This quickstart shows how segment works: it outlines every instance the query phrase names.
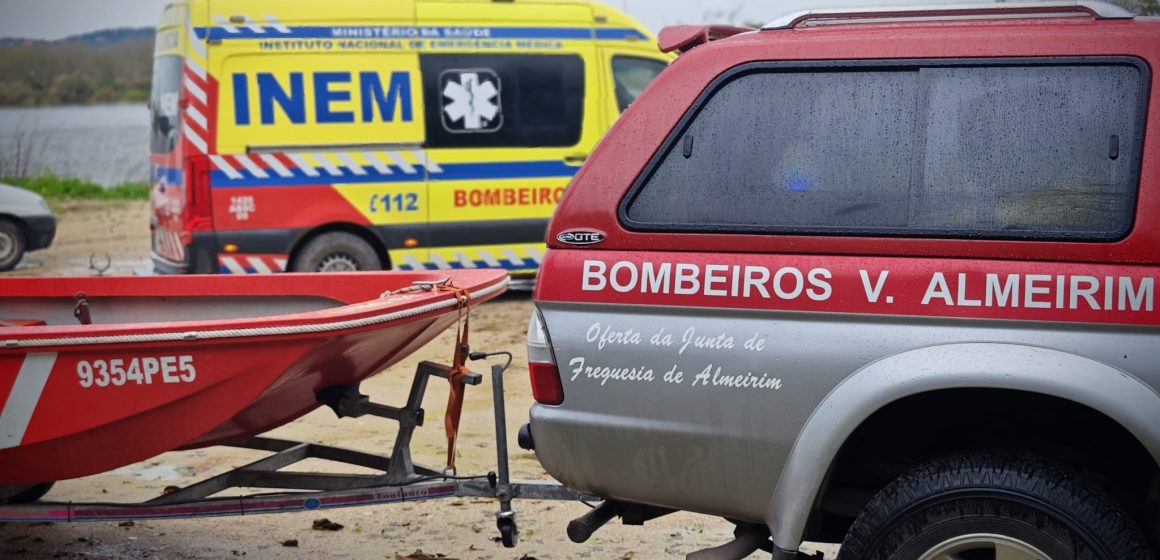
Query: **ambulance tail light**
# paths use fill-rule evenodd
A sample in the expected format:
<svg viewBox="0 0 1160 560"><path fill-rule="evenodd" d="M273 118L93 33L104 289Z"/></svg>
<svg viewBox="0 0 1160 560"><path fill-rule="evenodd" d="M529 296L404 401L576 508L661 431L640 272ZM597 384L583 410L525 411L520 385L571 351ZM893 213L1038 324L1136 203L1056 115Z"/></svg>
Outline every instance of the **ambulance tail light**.
<svg viewBox="0 0 1160 560"><path fill-rule="evenodd" d="M532 393L536 402L545 405L559 405L564 401L564 397L561 378L551 348L547 335L538 311L534 310L528 325L527 338L527 345Z"/></svg>
<svg viewBox="0 0 1160 560"><path fill-rule="evenodd" d="M186 211L184 222L186 232L199 231L212 229L212 215L209 159L205 156L195 156L187 159L184 172L187 189Z"/></svg>

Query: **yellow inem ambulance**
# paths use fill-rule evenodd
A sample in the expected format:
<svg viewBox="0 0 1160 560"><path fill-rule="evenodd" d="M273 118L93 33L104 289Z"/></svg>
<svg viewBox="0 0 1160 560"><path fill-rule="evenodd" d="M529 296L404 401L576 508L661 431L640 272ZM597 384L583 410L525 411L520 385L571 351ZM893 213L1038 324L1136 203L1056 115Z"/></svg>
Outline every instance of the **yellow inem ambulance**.
<svg viewBox="0 0 1160 560"><path fill-rule="evenodd" d="M532 276L540 264L546 223L567 183L610 124L670 59L657 50L652 35L624 14L600 4L562 0L191 0L168 5L157 33L151 106L151 156L153 261L159 273L250 273L392 269L413 270L503 266L515 276Z"/></svg>

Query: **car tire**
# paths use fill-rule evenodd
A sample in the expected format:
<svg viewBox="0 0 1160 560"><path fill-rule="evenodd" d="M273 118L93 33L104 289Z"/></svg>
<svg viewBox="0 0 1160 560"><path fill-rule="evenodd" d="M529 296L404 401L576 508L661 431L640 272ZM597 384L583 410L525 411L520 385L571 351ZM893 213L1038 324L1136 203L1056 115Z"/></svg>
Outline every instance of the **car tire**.
<svg viewBox="0 0 1160 560"><path fill-rule="evenodd" d="M20 225L10 220L0 218L0 271L7 271L12 269L22 260L27 244L25 233Z"/></svg>
<svg viewBox="0 0 1160 560"><path fill-rule="evenodd" d="M1136 525L1112 500L1068 468L1033 456L997 454L975 454L950 457L928 463L900 477L877 494L860 514L847 533L837 560L939 560L1011 558L1033 560L1094 560L1155 559Z"/></svg>
<svg viewBox="0 0 1160 560"><path fill-rule="evenodd" d="M49 482L38 484L0 487L0 504L21 504L35 502L48 493L55 483Z"/></svg>
<svg viewBox="0 0 1160 560"><path fill-rule="evenodd" d="M293 261L292 272L343 272L381 270L382 264L374 249L365 241L356 235L344 232L330 232L318 236L308 242Z"/></svg>

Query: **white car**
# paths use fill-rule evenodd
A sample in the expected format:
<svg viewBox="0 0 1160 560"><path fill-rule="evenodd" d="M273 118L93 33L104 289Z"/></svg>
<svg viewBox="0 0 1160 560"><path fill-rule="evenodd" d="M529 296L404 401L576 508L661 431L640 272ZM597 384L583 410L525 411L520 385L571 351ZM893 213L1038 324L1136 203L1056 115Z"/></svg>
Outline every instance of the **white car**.
<svg viewBox="0 0 1160 560"><path fill-rule="evenodd" d="M25 252L39 250L50 246L54 238L56 230L56 219L43 197L27 190L0 183L0 271L12 270L21 260Z"/></svg>

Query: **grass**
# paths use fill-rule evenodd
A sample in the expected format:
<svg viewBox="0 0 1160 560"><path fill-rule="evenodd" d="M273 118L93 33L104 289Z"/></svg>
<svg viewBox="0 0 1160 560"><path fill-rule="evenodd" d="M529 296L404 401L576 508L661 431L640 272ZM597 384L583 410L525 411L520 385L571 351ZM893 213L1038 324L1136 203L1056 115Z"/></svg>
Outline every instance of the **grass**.
<svg viewBox="0 0 1160 560"><path fill-rule="evenodd" d="M6 178L2 182L24 188L37 193L49 200L89 199L100 200L148 200L150 188L147 183L130 182L108 187L79 179L60 177L51 173L46 173L36 177L14 178Z"/></svg>

